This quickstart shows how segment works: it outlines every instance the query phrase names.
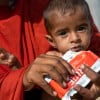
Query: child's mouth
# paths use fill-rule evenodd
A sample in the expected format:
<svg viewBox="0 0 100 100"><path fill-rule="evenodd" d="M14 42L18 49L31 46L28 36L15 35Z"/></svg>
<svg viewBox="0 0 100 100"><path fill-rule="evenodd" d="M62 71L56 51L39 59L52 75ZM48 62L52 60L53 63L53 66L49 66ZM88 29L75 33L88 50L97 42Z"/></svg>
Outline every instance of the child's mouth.
<svg viewBox="0 0 100 100"><path fill-rule="evenodd" d="M72 46L71 51L77 52L82 50L81 46L75 46L77 47L73 47Z"/></svg>

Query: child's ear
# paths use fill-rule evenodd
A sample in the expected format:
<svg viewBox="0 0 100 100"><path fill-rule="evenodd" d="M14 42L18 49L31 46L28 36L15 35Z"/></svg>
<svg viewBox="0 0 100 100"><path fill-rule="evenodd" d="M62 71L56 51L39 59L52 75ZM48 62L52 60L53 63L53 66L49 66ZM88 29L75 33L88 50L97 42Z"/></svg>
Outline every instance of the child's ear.
<svg viewBox="0 0 100 100"><path fill-rule="evenodd" d="M47 35L44 37L47 39L51 46L54 46L52 47L56 48L56 46L52 37L53 36Z"/></svg>

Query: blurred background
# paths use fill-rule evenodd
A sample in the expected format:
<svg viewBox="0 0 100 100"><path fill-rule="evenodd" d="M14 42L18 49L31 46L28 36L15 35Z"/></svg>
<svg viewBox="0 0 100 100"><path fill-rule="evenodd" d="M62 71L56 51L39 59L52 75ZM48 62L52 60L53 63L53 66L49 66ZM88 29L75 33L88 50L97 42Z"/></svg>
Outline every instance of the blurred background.
<svg viewBox="0 0 100 100"><path fill-rule="evenodd" d="M86 0L90 8L91 12L92 15L95 23L99 31L100 31L100 0Z"/></svg>

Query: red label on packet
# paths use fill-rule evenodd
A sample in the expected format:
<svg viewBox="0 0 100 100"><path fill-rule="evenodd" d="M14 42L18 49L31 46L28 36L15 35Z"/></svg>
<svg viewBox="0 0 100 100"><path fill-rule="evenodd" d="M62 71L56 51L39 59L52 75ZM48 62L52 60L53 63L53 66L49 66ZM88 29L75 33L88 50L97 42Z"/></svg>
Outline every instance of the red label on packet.
<svg viewBox="0 0 100 100"><path fill-rule="evenodd" d="M57 82L53 80L49 77L46 77L45 79L50 85L57 93L60 99L61 98L63 100L71 100L70 96L72 96L77 93L77 91L73 89L73 86L76 84L78 84L84 87L87 86L90 81L90 79L84 74L80 68L81 65L84 64L90 67L96 72L99 72L100 70L100 58L90 51L84 51L76 52L68 51L68 52L64 54L62 58L71 64L75 71L76 71L76 75L75 75L71 77L70 76L70 80L67 84L67 88L65 88L63 89Z"/></svg>

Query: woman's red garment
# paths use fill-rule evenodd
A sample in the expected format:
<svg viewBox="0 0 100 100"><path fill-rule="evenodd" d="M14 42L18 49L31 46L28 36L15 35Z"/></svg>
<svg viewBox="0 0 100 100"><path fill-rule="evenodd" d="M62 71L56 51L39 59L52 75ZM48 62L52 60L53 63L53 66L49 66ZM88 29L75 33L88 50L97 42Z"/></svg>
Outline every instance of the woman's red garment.
<svg viewBox="0 0 100 100"><path fill-rule="evenodd" d="M11 11L5 8L4 10L2 6L2 10L0 10L0 48L4 48L15 55L19 60L22 65L22 68L16 71L12 71L5 66L0 66L0 100L23 100L23 89L22 80L23 74L25 70L26 66L32 62L39 54L46 52L49 48L50 47L44 36L46 32L43 24L42 15L43 10L48 0L18 0L18 2L15 10ZM91 43L91 50L93 50L94 52L100 54L100 46L99 48L98 44L95 43L94 42L93 47ZM99 42L100 45L100 35L98 40ZM97 39L93 39L95 40ZM96 42L98 41L94 41ZM95 46L96 44L96 48ZM96 50L96 52L95 51Z"/></svg>
<svg viewBox="0 0 100 100"><path fill-rule="evenodd" d="M89 51L90 50L96 54L100 57L100 33L96 33L98 34L93 34L91 41L91 43L89 47Z"/></svg>
<svg viewBox="0 0 100 100"><path fill-rule="evenodd" d="M23 91L22 80L23 72L24 72L26 67L24 67L29 65L40 53L43 53L47 51L49 47L48 43L45 38L44 36L46 32L43 25L43 21L41 18L43 10L47 2L47 0L18 0L17 4L16 9L11 11L12 10L7 9L7 7L0 7L0 48L4 48L15 55L19 60L22 65L23 68L17 71L11 71L5 66L0 66L0 100L23 100Z"/></svg>

